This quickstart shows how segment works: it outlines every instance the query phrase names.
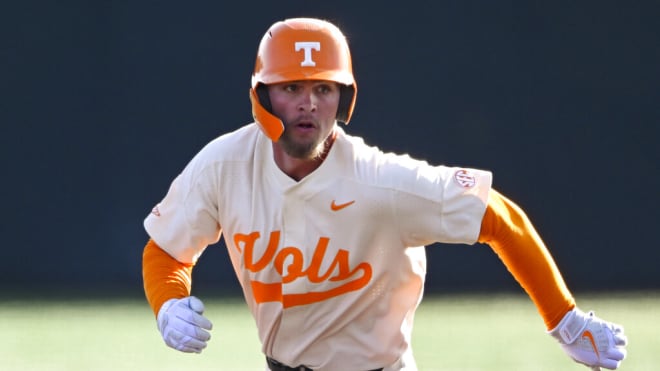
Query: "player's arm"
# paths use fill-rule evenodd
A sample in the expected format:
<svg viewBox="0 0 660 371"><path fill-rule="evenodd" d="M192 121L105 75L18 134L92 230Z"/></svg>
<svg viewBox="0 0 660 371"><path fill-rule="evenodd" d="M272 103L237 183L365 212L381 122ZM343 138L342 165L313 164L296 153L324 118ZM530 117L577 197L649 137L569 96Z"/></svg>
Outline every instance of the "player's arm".
<svg viewBox="0 0 660 371"><path fill-rule="evenodd" d="M190 295L191 288L193 264L182 263L172 257L152 240L150 239L145 246L143 254L143 282L145 294L152 309L157 318L158 327L165 342L168 346L184 352L191 352L200 353L206 346L206 342L211 338L207 330L211 330L212 326L211 322L203 316L204 306L200 300Z"/></svg>
<svg viewBox="0 0 660 371"><path fill-rule="evenodd" d="M628 343L621 326L606 322L596 317L592 313L586 314L577 308L573 297L567 287L552 257L527 216L517 205L496 191L491 189L487 207L482 222L479 242L489 244L515 278L531 298L544 321L549 333L559 340L566 353L576 361L591 366L616 369L626 354L624 346Z"/></svg>
<svg viewBox="0 0 660 371"><path fill-rule="evenodd" d="M507 268L528 294L536 306L548 329L554 328L568 311L575 307L575 302L564 281L553 259L525 213L515 204L496 191L491 189L485 214L482 221L479 242L488 244L503 262Z"/></svg>
<svg viewBox="0 0 660 371"><path fill-rule="evenodd" d="M156 242L150 239L144 248L143 255L142 267L144 291L149 304L156 316L162 305L168 300L174 298L183 298L190 295L191 288L193 264L187 264L179 262L162 249Z"/></svg>

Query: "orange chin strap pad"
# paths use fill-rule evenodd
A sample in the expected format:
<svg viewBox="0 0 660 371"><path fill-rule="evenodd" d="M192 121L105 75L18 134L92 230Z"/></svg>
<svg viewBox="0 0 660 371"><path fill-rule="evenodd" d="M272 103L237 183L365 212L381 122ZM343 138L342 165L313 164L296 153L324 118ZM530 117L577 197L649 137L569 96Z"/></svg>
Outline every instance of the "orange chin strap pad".
<svg viewBox="0 0 660 371"><path fill-rule="evenodd" d="M193 265L179 262L158 246L151 238L147 243L144 249L142 267L144 289L147 300L156 316L158 312L165 301L174 298L181 298L189 296L191 291L191 281Z"/></svg>
<svg viewBox="0 0 660 371"><path fill-rule="evenodd" d="M510 272L531 298L543 319L548 330L555 328L567 312L575 306L575 302L564 281L554 261L540 237L523 211L515 204L496 191L491 189L487 208L482 223L478 242L489 244Z"/></svg>

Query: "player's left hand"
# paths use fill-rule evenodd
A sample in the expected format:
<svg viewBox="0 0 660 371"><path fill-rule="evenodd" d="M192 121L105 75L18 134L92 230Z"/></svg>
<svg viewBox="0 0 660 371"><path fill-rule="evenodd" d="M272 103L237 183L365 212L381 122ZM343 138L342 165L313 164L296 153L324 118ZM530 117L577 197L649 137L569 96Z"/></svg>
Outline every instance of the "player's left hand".
<svg viewBox="0 0 660 371"><path fill-rule="evenodd" d="M618 368L621 362L626 356L627 338L624 334L622 326L605 321L595 316L593 312L585 313L575 308L566 314L562 320L549 334L558 339L564 351L575 361L590 366L594 371L602 367L613 370Z"/></svg>
<svg viewBox="0 0 660 371"><path fill-rule="evenodd" d="M211 337L208 331L212 329L212 323L202 315L204 311L204 305L201 300L193 296L189 296L181 299L170 299L163 304L157 316L158 327L165 342L169 346L180 351L190 353L200 353L207 346L207 342Z"/></svg>

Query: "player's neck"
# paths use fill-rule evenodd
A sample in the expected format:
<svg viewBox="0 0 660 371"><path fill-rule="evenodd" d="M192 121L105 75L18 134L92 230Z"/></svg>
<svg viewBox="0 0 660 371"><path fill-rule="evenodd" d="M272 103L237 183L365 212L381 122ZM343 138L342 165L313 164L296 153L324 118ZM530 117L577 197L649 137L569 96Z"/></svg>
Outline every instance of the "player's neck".
<svg viewBox="0 0 660 371"><path fill-rule="evenodd" d="M296 181L299 181L317 169L324 161L336 137L336 133L333 132L325 141L324 146L324 151L317 157L310 159L297 158L289 155L280 146L273 142L273 150L275 163L280 169L284 173Z"/></svg>

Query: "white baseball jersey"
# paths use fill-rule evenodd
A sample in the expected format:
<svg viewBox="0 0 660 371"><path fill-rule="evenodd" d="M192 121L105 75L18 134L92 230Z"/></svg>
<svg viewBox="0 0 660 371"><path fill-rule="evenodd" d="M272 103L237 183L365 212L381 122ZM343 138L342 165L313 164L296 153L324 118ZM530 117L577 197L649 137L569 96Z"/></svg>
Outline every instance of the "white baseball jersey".
<svg viewBox="0 0 660 371"><path fill-rule="evenodd" d="M414 313L422 297L426 270L425 245L437 242L473 244L477 240L491 182L491 173L480 170L433 166L405 155L388 154L367 145L360 138L348 136L339 126L336 140L322 165L299 182L282 173L274 161L271 142L254 123L215 139L199 152L172 184L165 198L145 220L145 228L154 241L173 257L184 263L196 262L207 246L224 237L232 263L256 323L265 354L289 366L305 365L316 370L342 370L384 368L388 370L416 370L410 344Z"/></svg>

